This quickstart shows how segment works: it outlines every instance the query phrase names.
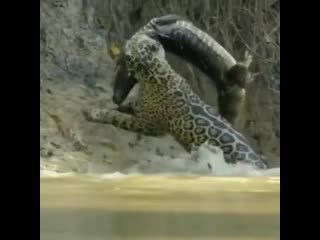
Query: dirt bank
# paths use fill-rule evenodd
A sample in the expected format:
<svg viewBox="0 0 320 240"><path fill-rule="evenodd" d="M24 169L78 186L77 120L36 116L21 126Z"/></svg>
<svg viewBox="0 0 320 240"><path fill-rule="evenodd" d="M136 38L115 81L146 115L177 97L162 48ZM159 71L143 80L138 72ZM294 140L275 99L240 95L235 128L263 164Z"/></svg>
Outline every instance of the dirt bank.
<svg viewBox="0 0 320 240"><path fill-rule="evenodd" d="M40 82L41 86L40 95L40 168L55 170L61 172L73 171L78 172L112 172L125 169L140 160L149 161L155 156L177 156L185 151L170 137L161 138L145 137L106 125L88 123L81 114L81 108L95 106L99 103L106 104L111 96L111 82L113 78L113 62L108 53L110 31L116 31L114 25L104 29L98 24L101 19L101 7L104 1L66 0L54 1L44 0L40 3ZM280 130L279 123L280 102L278 94L261 87L258 83L250 85L249 90L247 108L237 125L264 154L272 158L275 164L279 164L280 140ZM195 90L211 103L215 104L214 91L214 86L209 85L198 86L196 78L205 78L194 69L195 78L191 79L194 83ZM173 59L173 64L182 75L190 76L190 72L186 71L185 63ZM110 23L114 20L114 16L108 14Z"/></svg>

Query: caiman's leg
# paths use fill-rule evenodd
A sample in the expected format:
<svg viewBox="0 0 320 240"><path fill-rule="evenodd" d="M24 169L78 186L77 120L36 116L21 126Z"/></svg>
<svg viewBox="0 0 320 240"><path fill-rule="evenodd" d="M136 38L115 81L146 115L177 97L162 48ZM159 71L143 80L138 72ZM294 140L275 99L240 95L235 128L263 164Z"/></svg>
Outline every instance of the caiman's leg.
<svg viewBox="0 0 320 240"><path fill-rule="evenodd" d="M155 124L149 122L142 119L138 118L134 115L125 114L115 110L105 109L96 109L91 111L83 110L82 112L87 121L105 124L111 124L119 128L127 130L133 132L139 133L150 136L161 136L165 134L157 128Z"/></svg>

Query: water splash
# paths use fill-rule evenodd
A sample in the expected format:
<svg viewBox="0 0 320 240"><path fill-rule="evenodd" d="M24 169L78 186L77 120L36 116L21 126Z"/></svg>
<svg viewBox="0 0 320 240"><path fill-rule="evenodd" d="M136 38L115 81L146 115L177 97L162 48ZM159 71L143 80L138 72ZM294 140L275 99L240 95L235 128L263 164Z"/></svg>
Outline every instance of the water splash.
<svg viewBox="0 0 320 240"><path fill-rule="evenodd" d="M227 164L224 159L223 153L221 149L205 143L196 151L195 151L190 154L182 154L176 158L172 158L165 156L162 157L153 155L145 157L149 160L142 160L138 162L138 164L127 169L126 173L130 174L137 173L184 173L217 176L239 176L250 177L265 176L263 177L272 176L280 176L280 168L276 168L264 170L259 170L251 165L240 162L236 164Z"/></svg>
<svg viewBox="0 0 320 240"><path fill-rule="evenodd" d="M280 177L280 168L276 168L264 170L256 169L251 165L240 162L236 164L227 164L224 159L223 153L221 149L205 143L198 150L194 151L190 154L186 153L181 153L178 157L160 156L150 152L146 152L142 155L140 160L135 164L122 171L117 171L110 173L98 174L94 172L87 172L86 176L99 176L99 178L108 179L121 179L126 177L149 174L158 175L175 175L173 176L181 175L186 176L191 175L229 177ZM41 177L65 177L74 176L79 174L68 172L70 173L59 173L53 169L43 169L39 172Z"/></svg>

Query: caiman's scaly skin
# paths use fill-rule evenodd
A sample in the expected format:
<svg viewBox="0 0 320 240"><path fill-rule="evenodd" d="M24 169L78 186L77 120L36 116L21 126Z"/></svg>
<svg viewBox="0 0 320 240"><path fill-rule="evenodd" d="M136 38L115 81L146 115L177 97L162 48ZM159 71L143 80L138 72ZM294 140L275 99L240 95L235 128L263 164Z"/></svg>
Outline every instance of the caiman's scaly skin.
<svg viewBox="0 0 320 240"><path fill-rule="evenodd" d="M267 163L252 149L245 137L238 132L222 117L216 112L214 108L204 103L192 90L184 78L183 78L174 71L166 60L164 49L160 43L144 34L137 33L126 43L125 50L125 59L128 70L140 85L139 90L132 115L127 114L112 110L103 110L83 111L84 114L88 121L110 124L123 129L148 135L157 136L166 134L170 134L189 152L196 149L205 142L219 147L223 150L226 162L233 163L240 161L250 163L257 167L263 169L268 167Z"/></svg>
<svg viewBox="0 0 320 240"><path fill-rule="evenodd" d="M216 84L218 96L219 112L225 118L232 124L235 122L240 112L245 101L245 91L246 83L252 79L248 68L252 60L250 55L245 55L245 62L237 62L222 46L206 33L196 27L190 22L176 15L166 15L154 18L137 32L137 34L145 34L161 43L165 50L181 57L199 68L203 72ZM129 74L122 55L117 63L117 67L113 99L114 103L121 104L125 99L137 81Z"/></svg>

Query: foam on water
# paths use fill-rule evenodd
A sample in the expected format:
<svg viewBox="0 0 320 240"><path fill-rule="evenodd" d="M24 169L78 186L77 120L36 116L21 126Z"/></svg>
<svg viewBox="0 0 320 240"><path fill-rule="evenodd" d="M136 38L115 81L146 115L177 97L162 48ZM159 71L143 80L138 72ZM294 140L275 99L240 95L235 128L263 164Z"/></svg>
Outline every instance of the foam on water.
<svg viewBox="0 0 320 240"><path fill-rule="evenodd" d="M155 156L151 156L148 161L143 160L134 166L128 169L127 173L179 173L202 174L216 176L247 176L245 177L254 176L280 176L280 168L276 168L264 170L259 170L248 164L245 164L240 162L236 164L227 164L224 159L223 153L221 149L205 143L196 151L195 151L190 154L182 154L178 157L174 158Z"/></svg>
<svg viewBox="0 0 320 240"><path fill-rule="evenodd" d="M193 152L190 154L182 154L174 159L167 156L159 156L152 154L146 156L136 164L121 172L117 172L105 174L99 174L99 177L106 179L117 179L131 176L135 176L144 174L179 175L199 175L227 177L265 177L280 176L280 168L276 168L264 170L259 170L250 165L242 163L232 164L227 164L224 159L222 150L218 148L205 143L198 150ZM44 170L40 170L40 176L45 177L60 177L74 176L76 173L58 173L54 171ZM89 173L86 175L98 175L94 173Z"/></svg>

